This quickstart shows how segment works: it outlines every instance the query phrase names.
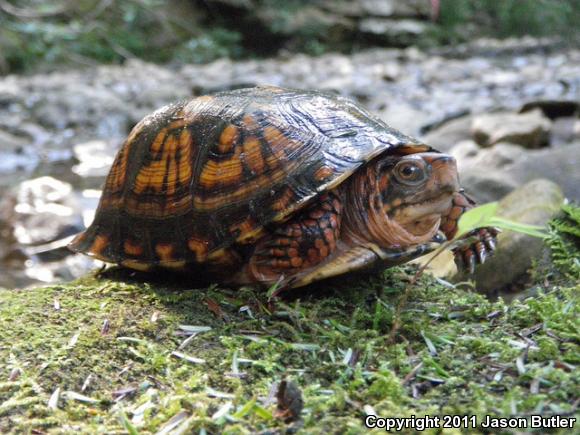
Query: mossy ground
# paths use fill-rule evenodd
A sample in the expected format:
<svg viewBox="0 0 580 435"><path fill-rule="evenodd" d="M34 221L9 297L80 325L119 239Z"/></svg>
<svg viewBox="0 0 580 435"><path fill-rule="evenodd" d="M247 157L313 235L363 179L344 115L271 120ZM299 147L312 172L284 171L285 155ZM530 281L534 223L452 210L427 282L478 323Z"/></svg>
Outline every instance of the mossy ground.
<svg viewBox="0 0 580 435"><path fill-rule="evenodd" d="M491 301L462 284L454 289L426 275L413 284L414 268L404 267L389 270L378 276L346 279L299 292L292 298L269 306L265 293L246 289L237 292L218 288L192 289L158 276L155 282L144 282L121 272L107 273L108 277L93 277L69 284L19 291L0 290L0 432L29 433L157 433L224 433L283 433L288 430L306 433L364 433L364 415L373 410L378 416L459 415L526 416L532 414L578 416L580 345L578 308L579 289L577 270L541 272L530 286L533 298ZM286 377L301 388L305 402L300 421L288 424L276 417L272 385ZM197 334L183 349L177 349L187 337L183 332L204 329L191 326L212 328ZM563 239L557 234L550 244L560 246ZM578 251L573 251L569 261L578 262ZM442 433L458 433L448 428Z"/></svg>

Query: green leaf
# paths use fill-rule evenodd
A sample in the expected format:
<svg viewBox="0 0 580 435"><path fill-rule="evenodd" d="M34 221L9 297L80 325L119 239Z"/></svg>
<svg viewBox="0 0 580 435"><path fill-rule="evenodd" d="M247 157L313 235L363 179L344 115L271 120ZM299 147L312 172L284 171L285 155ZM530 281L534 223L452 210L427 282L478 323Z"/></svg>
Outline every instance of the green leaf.
<svg viewBox="0 0 580 435"><path fill-rule="evenodd" d="M249 413L253 410L256 404L256 399L254 398L249 401L238 411L234 414L233 413L233 418L240 419Z"/></svg>
<svg viewBox="0 0 580 435"><path fill-rule="evenodd" d="M488 226L492 226L489 223L490 219L496 215L498 204L497 202L492 202L470 209L461 216L458 223L458 235L463 235L477 228Z"/></svg>
<svg viewBox="0 0 580 435"><path fill-rule="evenodd" d="M139 435L139 433L135 426L132 423L128 418L125 412L121 409L119 412L119 418L123 426L127 431L130 435Z"/></svg>
<svg viewBox="0 0 580 435"><path fill-rule="evenodd" d="M504 230L517 232L540 238L547 238L547 232L545 227L516 222L496 215L499 207L497 202L492 202L470 209L461 216L458 223L458 231L455 239L461 238L466 234L478 228L487 227L496 227Z"/></svg>
<svg viewBox="0 0 580 435"><path fill-rule="evenodd" d="M490 226L497 227L504 230L513 231L529 235L535 237L542 238L546 238L548 235L546 231L546 227L521 223L513 221L497 216L491 218L490 222Z"/></svg>
<svg viewBox="0 0 580 435"><path fill-rule="evenodd" d="M257 415L263 419L268 421L273 419L274 418L271 412L270 412L264 408L256 404L253 408L256 415Z"/></svg>

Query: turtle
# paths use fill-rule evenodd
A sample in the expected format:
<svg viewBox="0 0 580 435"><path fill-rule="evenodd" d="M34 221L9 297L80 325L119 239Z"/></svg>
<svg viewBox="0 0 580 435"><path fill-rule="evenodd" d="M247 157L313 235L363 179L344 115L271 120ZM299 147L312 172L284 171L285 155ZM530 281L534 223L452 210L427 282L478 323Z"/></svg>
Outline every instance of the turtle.
<svg viewBox="0 0 580 435"><path fill-rule="evenodd" d="M145 117L131 131L114 159L92 224L69 243L70 250L141 272L164 269L181 271L195 277L231 286L256 285L291 289L345 273L385 268L404 263L430 252L456 235L458 218L476 203L460 188L455 158L391 127L348 98L318 91L263 86L216 93L170 104ZM464 246L455 248L456 261L470 271L495 251L497 231L493 228L479 229Z"/></svg>

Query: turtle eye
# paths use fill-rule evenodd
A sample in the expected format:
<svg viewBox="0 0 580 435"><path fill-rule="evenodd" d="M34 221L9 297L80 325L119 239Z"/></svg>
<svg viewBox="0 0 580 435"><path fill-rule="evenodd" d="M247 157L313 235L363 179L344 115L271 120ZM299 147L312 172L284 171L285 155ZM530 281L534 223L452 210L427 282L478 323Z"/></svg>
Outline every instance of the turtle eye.
<svg viewBox="0 0 580 435"><path fill-rule="evenodd" d="M414 185L419 184L425 180L427 174L424 167L421 163L421 161L404 161L399 163L395 166L394 171L395 176L400 183Z"/></svg>

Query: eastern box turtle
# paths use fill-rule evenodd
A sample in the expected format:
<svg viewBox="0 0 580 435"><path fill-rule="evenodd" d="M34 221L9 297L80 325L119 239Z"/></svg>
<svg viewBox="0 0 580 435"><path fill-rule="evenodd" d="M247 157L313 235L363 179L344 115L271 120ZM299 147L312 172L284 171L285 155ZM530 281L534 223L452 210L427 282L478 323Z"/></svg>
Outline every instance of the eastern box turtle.
<svg viewBox="0 0 580 435"><path fill-rule="evenodd" d="M107 178L93 224L70 243L71 250L137 270L151 270L158 267L182 270L228 285L279 283L281 288L299 287L328 277L377 266L386 267L408 261L429 252L456 234L459 215L475 204L460 190L455 160L385 124L348 99L316 92L260 87L215 94L163 107L136 124L118 154ZM469 270L494 250L495 229L481 229L472 245L456 248L456 257Z"/></svg>

